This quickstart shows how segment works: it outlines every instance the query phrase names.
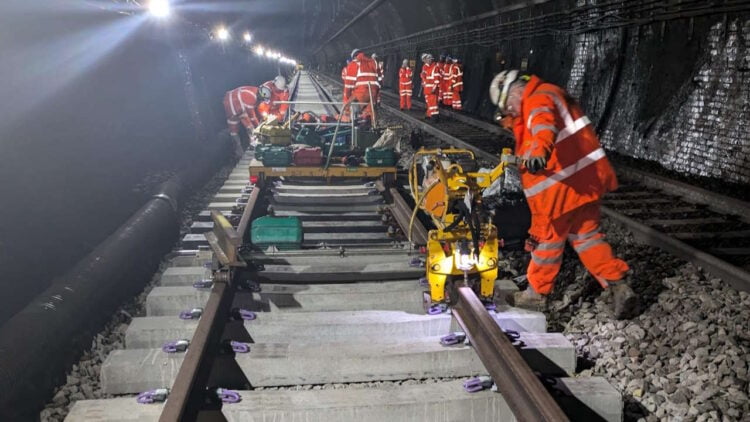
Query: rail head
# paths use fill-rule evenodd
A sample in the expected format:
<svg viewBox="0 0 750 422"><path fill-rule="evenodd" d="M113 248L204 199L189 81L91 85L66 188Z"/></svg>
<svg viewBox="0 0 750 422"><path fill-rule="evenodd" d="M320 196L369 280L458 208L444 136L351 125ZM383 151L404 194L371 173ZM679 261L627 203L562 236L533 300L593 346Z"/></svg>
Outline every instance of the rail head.
<svg viewBox="0 0 750 422"><path fill-rule="evenodd" d="M480 359L492 378L518 421L538 422L543 421L565 421L569 420L544 386L524 360L511 342L477 297L470 287L458 287L456 291L457 299L452 307L453 315L463 329Z"/></svg>

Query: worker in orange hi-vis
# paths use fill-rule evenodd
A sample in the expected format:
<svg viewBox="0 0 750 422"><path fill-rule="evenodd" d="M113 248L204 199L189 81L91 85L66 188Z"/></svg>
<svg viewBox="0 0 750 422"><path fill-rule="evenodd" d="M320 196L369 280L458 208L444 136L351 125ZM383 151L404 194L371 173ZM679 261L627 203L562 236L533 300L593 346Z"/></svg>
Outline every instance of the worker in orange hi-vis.
<svg viewBox="0 0 750 422"><path fill-rule="evenodd" d="M630 281L628 264L614 255L600 228L600 200L604 194L617 188L616 177L588 117L584 115L577 103L560 87L543 81L537 77L521 75L518 70L502 71L493 80L490 87L490 96L500 115L509 117L516 140L515 154L525 163L520 170L521 182L532 216L529 240L526 245L531 257L526 276L530 287L515 295L516 306L538 309L545 304L547 295L551 292L562 261L566 241L570 242L582 262L603 288L611 290L615 317L619 319L631 317L637 306L637 297L629 285Z"/></svg>
<svg viewBox="0 0 750 422"><path fill-rule="evenodd" d="M404 59L401 67L399 70L399 83L400 105L400 110L410 110L412 105L411 103L413 74L412 70L409 66L408 60Z"/></svg>
<svg viewBox="0 0 750 422"><path fill-rule="evenodd" d="M270 98L270 90L266 87L259 88L254 86L241 86L225 93L223 101L230 135L235 145L235 154L240 156L244 153L239 134L240 123L244 127L249 138L251 137L254 129L259 123L258 115L256 113L256 108L260 102L264 99Z"/></svg>
<svg viewBox="0 0 750 422"><path fill-rule="evenodd" d="M463 91L463 72L459 63L459 59L455 57L451 57L451 64L449 71L451 81L452 99L451 105L454 110L462 110L461 92Z"/></svg>
<svg viewBox="0 0 750 422"><path fill-rule="evenodd" d="M271 93L269 100L269 110L266 115L262 115L263 119L269 115L276 116L279 121L283 121L285 118L289 107L289 103L279 103L281 102L285 102L289 100L289 91L287 87L286 80L283 76L280 75L272 80L268 81L261 85L268 88Z"/></svg>
<svg viewBox="0 0 750 422"><path fill-rule="evenodd" d="M433 61L435 60L431 54L423 54L422 59L424 63L421 75L423 84L424 96L426 104L426 114L425 118L429 120L436 121L439 119L438 100L439 90L439 86L441 82L439 65Z"/></svg>
<svg viewBox="0 0 750 422"><path fill-rule="evenodd" d="M343 102L346 103L349 101L348 95L354 87L354 84L356 80L356 76L349 76L347 69L348 69L349 63L351 63L351 58L347 60L346 65L342 69L341 74L342 82L344 86L343 93Z"/></svg>
<svg viewBox="0 0 750 422"><path fill-rule="evenodd" d="M354 49L351 54L352 59L347 68L347 73L349 77L354 76L353 88L345 88L345 93L351 101L364 104L360 117L365 120L372 120L373 114L373 107L376 101L379 93L380 87L378 80L378 71L376 62L362 51L358 49Z"/></svg>

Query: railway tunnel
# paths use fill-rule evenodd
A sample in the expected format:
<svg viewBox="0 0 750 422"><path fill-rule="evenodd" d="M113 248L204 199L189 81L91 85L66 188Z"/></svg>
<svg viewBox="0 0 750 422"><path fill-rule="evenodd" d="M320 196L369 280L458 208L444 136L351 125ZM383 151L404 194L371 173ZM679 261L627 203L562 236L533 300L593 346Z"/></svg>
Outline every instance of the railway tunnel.
<svg viewBox="0 0 750 422"><path fill-rule="evenodd" d="M420 420L424 419L539 420L740 420L750 413L749 349L750 155L750 2L742 0L587 0L397 1L385 0L175 1L35 0L0 4L0 195L0 261L4 270L0 300L0 420L156 420L296 418ZM412 159L421 147L455 164L465 173L488 172L502 161L503 148L517 149L514 134L498 125L490 88L497 73L513 69L562 88L565 102L579 107L616 173L620 187L601 197L601 227L615 254L631 267L628 281L640 303L629 318L618 320L612 313L612 295L581 262L574 242L566 246L553 289L538 310L516 308L515 293L537 287L525 275L535 252L524 251L531 217L521 184L526 164L507 166L499 206L484 188L472 185L490 213L477 220L496 228L461 246L478 250L498 239L497 274L488 285L474 269L433 288L430 239L454 232L419 203L428 185L415 186L408 173L425 176ZM299 154L281 125L246 133L238 116L240 155L223 99L237 87L257 87L282 75L290 95L289 113L283 113ZM365 120L368 103L344 107L342 71L355 48L377 56L381 102ZM440 104L436 119L425 118L428 82L420 76L426 54L449 57L443 80L454 58L462 74L461 107ZM253 238L253 227L284 220L292 226L270 226L271 237L298 231L301 239L280 245ZM411 110L403 110L399 72L405 59L411 70ZM396 151L367 148L392 135ZM480 236L471 219L465 218L470 239ZM439 243L450 257L450 241ZM298 155L314 162L294 164Z"/></svg>

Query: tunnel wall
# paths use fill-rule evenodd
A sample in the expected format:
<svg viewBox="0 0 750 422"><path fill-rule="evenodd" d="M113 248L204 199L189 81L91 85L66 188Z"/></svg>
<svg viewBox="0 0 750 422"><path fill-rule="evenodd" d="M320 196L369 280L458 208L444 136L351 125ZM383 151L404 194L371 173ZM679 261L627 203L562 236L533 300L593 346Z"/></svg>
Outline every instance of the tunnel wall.
<svg viewBox="0 0 750 422"><path fill-rule="evenodd" d="M455 54L464 59L464 109L487 120L494 111L487 97L487 88L493 75L505 68L521 68L568 89L580 102L595 124L605 146L610 150L635 159L652 161L681 175L711 178L718 181L747 185L750 181L750 135L746 129L750 124L750 5L739 9L726 2L678 2L656 6L645 0L617 2L593 0L538 2L528 8L524 1L458 2L445 0L413 3L385 1L368 16L310 58L311 64L337 76L351 48L363 47L385 58L386 71L385 88L396 92L398 67L403 58L417 59L422 52ZM331 28L339 28L357 12L351 11L330 23ZM371 1L343 1L348 7L361 9ZM415 76L415 96L419 89L418 76ZM442 25L446 26L437 32L429 30ZM396 44L388 41L401 38Z"/></svg>
<svg viewBox="0 0 750 422"><path fill-rule="evenodd" d="M143 16L126 16L89 6L87 2L69 1L11 0L0 5L0 185L0 269L0 291L11 292L0 297L0 325L48 286L51 281L89 252L150 198L155 187L203 154L226 126L222 102L224 92L237 86L270 80L277 69L248 55L224 50L199 32L173 21L160 24L144 20Z"/></svg>

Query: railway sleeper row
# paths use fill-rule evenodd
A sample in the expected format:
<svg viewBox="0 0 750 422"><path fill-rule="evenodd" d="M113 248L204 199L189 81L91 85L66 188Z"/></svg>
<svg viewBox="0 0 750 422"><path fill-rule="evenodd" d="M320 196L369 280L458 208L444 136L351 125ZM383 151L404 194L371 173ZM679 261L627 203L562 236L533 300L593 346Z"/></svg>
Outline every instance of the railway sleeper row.
<svg viewBox="0 0 750 422"><path fill-rule="evenodd" d="M474 420L508 420L513 416L500 394L487 390L469 394L463 390L464 380L487 373L469 344L441 345L441 337L460 329L450 314L424 315L422 304L421 268L408 266L413 255L388 236L373 243L359 241L362 235L382 232L370 228L383 225L381 196L370 194L370 184L357 189L350 185L314 186L284 182L269 189L269 203L276 215L280 212L302 216L304 234L332 234L322 242L351 245L344 249L319 249L319 244L305 243L300 251L253 252L250 259L258 268L253 286L237 293L232 307L254 312L256 319L230 321L224 329L223 341L237 341L250 347L246 353L234 352L220 356L213 364L210 386L234 389L239 402L223 404L213 415L224 420L385 420L460 420L471 414ZM103 391L112 398L76 402L66 421L127 420L158 420L165 403L139 404L134 394L172 386L185 354L164 352L164 344L192 337L200 320L179 318L180 313L204 306L211 291L198 285L209 278L212 253L206 249L205 233L213 227L203 211L181 245L195 251L175 256L146 301L147 316L134 319L126 331L125 349L113 351L103 364L100 377ZM569 415L596 415L606 420L620 420L622 403L619 393L602 378L568 378L575 370L575 348L562 334L546 333L546 320L542 313L512 308L503 299L518 288L509 280L497 280L497 309L491 315L504 330L518 332L516 344L526 362L536 371L545 374L557 400ZM247 190L247 156L231 175L206 210L237 211ZM324 200L314 209L294 192L340 195L367 190L368 208L355 211ZM332 222L341 227L351 224L355 228L320 232L321 222Z"/></svg>

